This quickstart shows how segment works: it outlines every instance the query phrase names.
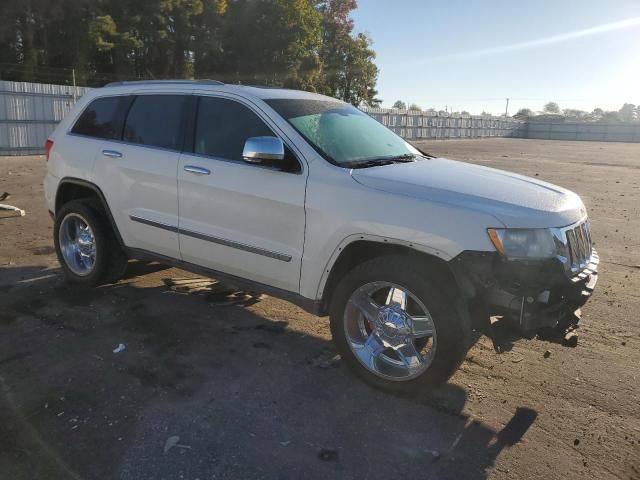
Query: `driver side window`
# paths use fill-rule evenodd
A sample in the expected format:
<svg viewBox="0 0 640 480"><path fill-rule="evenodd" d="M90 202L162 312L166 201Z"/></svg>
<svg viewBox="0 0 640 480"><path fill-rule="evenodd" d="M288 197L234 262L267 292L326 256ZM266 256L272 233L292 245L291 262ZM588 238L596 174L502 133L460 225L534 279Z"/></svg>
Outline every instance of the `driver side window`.
<svg viewBox="0 0 640 480"><path fill-rule="evenodd" d="M198 104L194 136L193 153L236 161L244 161L242 157L245 142L249 137L268 136L276 136L272 130L249 108L233 100L223 98L200 96ZM276 168L284 172L297 173L301 171L300 163L291 150L285 145L285 156L284 161L264 161L259 165Z"/></svg>
<svg viewBox="0 0 640 480"><path fill-rule="evenodd" d="M249 137L264 136L275 136L270 128L251 110L238 102L222 98L208 97L200 97L197 115L194 146L194 153L232 160L242 161L242 154L245 142Z"/></svg>

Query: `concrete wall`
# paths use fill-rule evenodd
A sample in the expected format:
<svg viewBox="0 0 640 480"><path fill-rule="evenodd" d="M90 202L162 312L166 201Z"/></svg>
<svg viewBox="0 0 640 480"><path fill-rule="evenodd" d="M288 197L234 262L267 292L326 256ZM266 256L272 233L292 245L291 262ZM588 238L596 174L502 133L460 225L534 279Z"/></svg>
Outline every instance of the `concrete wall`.
<svg viewBox="0 0 640 480"><path fill-rule="evenodd" d="M640 123L625 124L623 123L609 123L605 124L593 123L564 122L544 121L539 122L533 121L529 121L527 127L527 138L557 140L577 140L596 141L619 142L640 142Z"/></svg>

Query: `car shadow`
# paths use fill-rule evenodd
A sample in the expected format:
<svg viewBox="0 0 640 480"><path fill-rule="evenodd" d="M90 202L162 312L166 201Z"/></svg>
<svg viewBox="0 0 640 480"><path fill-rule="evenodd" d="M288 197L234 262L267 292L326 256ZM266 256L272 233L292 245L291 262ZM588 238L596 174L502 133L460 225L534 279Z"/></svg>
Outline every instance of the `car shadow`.
<svg viewBox="0 0 640 480"><path fill-rule="evenodd" d="M325 320L316 318L283 301L256 296L247 304L218 304L204 291L175 291L162 281L184 273L158 264L132 262L122 282L90 290L65 284L59 270L36 266L0 268L0 455L0 468L8 478L212 478L390 478L411 477L485 479L501 452L517 444L536 419L536 412L524 407L515 408L511 419L500 432L465 412L467 391L452 383L430 392L395 395L375 390L354 377L336 357Z"/></svg>

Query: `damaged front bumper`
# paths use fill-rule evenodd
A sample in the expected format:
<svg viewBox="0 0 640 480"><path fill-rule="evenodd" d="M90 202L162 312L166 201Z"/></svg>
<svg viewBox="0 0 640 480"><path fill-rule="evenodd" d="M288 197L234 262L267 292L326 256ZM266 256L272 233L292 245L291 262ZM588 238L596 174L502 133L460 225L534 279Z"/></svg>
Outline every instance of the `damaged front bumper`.
<svg viewBox="0 0 640 480"><path fill-rule="evenodd" d="M479 307L488 316L501 316L517 327L524 336L532 335L544 327L555 328L566 318L587 302L597 284L599 256L593 249L584 269L573 275L568 275L562 263L555 259L537 261L509 260L496 253L465 251L450 261L450 265L457 282L463 294L475 308Z"/></svg>

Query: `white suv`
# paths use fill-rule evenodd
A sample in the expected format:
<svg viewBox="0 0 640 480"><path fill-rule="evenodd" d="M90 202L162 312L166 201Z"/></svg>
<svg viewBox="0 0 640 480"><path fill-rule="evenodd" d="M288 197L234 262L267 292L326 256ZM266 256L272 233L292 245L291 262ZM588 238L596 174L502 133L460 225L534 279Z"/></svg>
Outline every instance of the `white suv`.
<svg viewBox="0 0 640 480"><path fill-rule="evenodd" d="M367 381L384 388L402 389L445 382L458 368L473 338L473 319L499 315L528 332L557 325L560 318L584 304L596 282L598 257L592 248L585 206L576 194L548 183L497 170L430 156L416 149L360 110L329 97L299 91L231 85L213 81L155 81L112 84L84 95L47 141L48 172L44 184L49 209L55 221L54 240L59 260L69 281L90 286L115 281L123 274L128 258L155 260L220 278L237 286L289 300L318 315L329 314L334 341L344 360Z"/></svg>

